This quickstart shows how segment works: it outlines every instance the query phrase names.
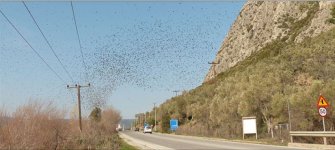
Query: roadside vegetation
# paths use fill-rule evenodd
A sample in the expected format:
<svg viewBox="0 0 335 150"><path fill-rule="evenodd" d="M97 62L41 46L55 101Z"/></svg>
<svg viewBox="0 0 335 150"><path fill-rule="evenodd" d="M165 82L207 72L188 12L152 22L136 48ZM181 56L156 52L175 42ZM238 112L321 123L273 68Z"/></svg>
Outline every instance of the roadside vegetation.
<svg viewBox="0 0 335 150"><path fill-rule="evenodd" d="M30 101L30 102L19 107L11 114L8 113L5 108L0 108L0 149L119 149L121 141L116 132L116 125L120 120L120 113L112 108L107 108L100 111L98 117L94 118L92 117L83 119L83 130L81 133L78 126L78 119L76 118L65 119L67 111L57 108L53 103L45 103L37 101Z"/></svg>
<svg viewBox="0 0 335 150"><path fill-rule="evenodd" d="M316 105L320 92L330 103L325 121L327 131L335 131L335 118L332 111L335 107L335 39L335 28L328 32L322 33L318 36L313 38L308 38L299 44L295 43L291 40L288 41L279 39L269 44L259 51L229 70L220 74L215 78L192 90L185 92L181 95L168 100L157 108L158 130L164 132L168 132L169 120L171 118L179 120L179 127L176 132L176 134L217 137L232 139L242 139L242 117L253 116L257 116L257 125L259 137L269 143L286 143L289 139L288 133L289 129L289 111L291 115L291 131L322 131L322 120L318 113ZM295 141L311 143L322 143L322 138L297 138ZM335 144L335 139L330 139L329 144ZM247 136L247 138L254 139L254 136ZM154 115L154 111L146 112ZM288 112L288 104L290 108Z"/></svg>
<svg viewBox="0 0 335 150"><path fill-rule="evenodd" d="M331 10L331 18L327 19L326 22L330 23L335 24L335 4L333 4L333 8Z"/></svg>
<svg viewBox="0 0 335 150"><path fill-rule="evenodd" d="M134 147L135 146L130 145L123 140L121 138L120 150L138 150L138 148Z"/></svg>

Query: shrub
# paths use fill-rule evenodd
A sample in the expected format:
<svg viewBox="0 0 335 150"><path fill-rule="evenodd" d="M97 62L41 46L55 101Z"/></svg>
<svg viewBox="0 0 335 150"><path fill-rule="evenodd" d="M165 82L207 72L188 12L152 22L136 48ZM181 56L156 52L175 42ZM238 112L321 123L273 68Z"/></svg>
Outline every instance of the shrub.
<svg viewBox="0 0 335 150"><path fill-rule="evenodd" d="M50 149L48 148L56 149L63 146L65 143L64 139L67 135L68 128L66 124L66 120L63 119L65 115L65 111L59 110L51 103L48 104L35 102L29 102L29 103L18 108L3 126L1 126L0 134L2 137L0 143L0 148L25 149Z"/></svg>
<svg viewBox="0 0 335 150"><path fill-rule="evenodd" d="M87 118L83 118L83 131L80 133L78 126L78 120L73 118L71 119L65 119L66 111L59 109L52 103L46 103L35 101L31 101L28 103L19 107L10 115L3 109L0 109L0 149L74 149L99 148L118 149L120 142L120 140L115 131L116 124L120 121L120 113L110 107L102 111L101 116L101 122L90 122Z"/></svg>

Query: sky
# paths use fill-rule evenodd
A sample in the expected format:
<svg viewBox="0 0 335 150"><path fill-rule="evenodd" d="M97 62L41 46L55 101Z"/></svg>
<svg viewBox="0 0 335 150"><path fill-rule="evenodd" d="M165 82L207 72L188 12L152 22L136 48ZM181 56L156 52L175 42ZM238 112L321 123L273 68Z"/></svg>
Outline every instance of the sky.
<svg viewBox="0 0 335 150"><path fill-rule="evenodd" d="M201 85L210 67L209 62L213 61L226 35L245 2L224 1L166 2L145 1L121 2L106 1L94 2L73 2L73 13L72 11L71 2L49 2L25 2L28 11L22 2L0 2L0 9L34 49L29 46L5 18L1 13L0 16L0 105L8 111L13 112L16 108L33 100L54 103L60 108L70 111L77 107L76 89L67 89L65 85L86 85L90 83L90 87L81 89L83 113L86 117L94 106L105 107L111 106L120 111L124 119L134 118L134 114L152 110L154 104L159 105L176 95L175 91L191 90ZM50 44L50 48L30 15L28 9ZM79 39L78 38L75 23L77 24ZM56 56L52 53L51 47L54 51Z"/></svg>

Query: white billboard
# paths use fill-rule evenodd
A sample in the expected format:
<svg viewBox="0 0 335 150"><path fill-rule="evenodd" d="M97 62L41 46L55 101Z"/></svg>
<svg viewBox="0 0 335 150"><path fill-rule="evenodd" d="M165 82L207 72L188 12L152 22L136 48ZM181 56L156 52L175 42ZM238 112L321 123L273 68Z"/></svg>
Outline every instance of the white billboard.
<svg viewBox="0 0 335 150"><path fill-rule="evenodd" d="M243 140L244 138L244 134L256 134L256 140L257 138L257 132L256 117L242 117L243 133Z"/></svg>

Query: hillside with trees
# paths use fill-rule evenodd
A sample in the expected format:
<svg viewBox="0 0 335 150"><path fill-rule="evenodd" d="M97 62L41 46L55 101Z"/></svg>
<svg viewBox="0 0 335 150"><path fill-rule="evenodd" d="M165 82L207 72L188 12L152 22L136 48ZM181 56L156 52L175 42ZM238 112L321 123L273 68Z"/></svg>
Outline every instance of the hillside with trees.
<svg viewBox="0 0 335 150"><path fill-rule="evenodd" d="M318 113L316 106L318 98L320 93L329 101L331 106L328 110L328 115L325 120L326 124L326 129L333 131L335 126L335 119L333 115L335 92L335 28L314 38L307 39L299 44L292 43L288 44L279 40L268 45L260 51L221 74L193 90L186 92L179 96L174 97L168 100L157 108L159 130L168 133L169 119L174 118L179 120L180 126L177 130L178 134L219 137L226 138L242 138L242 117L251 116L256 116L258 131L262 138L284 138L288 140L289 111L291 115L291 130L322 131L322 120ZM279 130L277 129L279 124L287 124L286 130L283 130L283 135L279 135ZM153 110L147 113L153 114ZM321 138L318 142L322 143ZM316 139L308 139L313 141Z"/></svg>
<svg viewBox="0 0 335 150"><path fill-rule="evenodd" d="M331 8L327 17L322 19L323 23L332 28L323 31L319 34L314 36L306 36L298 40L298 36L302 34L312 23L318 11L321 6L319 2L305 2L296 8L306 9L305 17L299 20L295 20L289 15L283 15L283 21L277 23L284 25L282 28L286 28L287 32L273 41L267 43L244 59L238 62L234 66L225 69L193 90L185 91L179 96L173 97L162 104L157 108L158 120L158 130L164 132L169 132L168 127L169 125L167 120L171 118L178 119L180 126L175 133L179 134L216 137L234 139L238 139L242 138L242 117L257 116L257 127L261 139L270 139L287 142L289 140L288 131L323 131L322 119L319 115L316 106L320 93L331 103L325 121L327 131L335 131L335 118L333 112L334 108L335 90L335 29L332 21L335 17L335 4L330 3ZM322 138L300 138L301 141L312 143L322 143ZM335 144L335 139L330 139L329 144ZM153 114L154 110L147 112Z"/></svg>

